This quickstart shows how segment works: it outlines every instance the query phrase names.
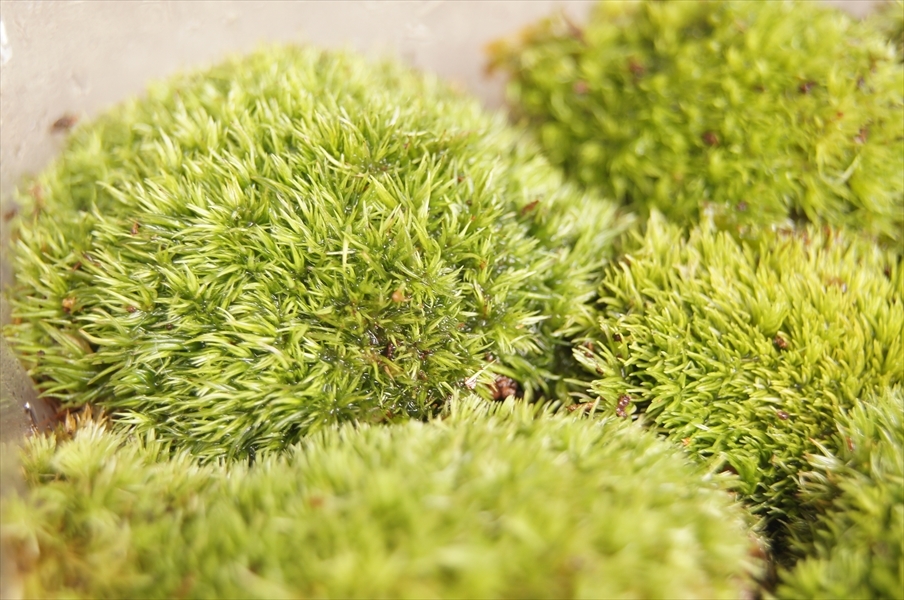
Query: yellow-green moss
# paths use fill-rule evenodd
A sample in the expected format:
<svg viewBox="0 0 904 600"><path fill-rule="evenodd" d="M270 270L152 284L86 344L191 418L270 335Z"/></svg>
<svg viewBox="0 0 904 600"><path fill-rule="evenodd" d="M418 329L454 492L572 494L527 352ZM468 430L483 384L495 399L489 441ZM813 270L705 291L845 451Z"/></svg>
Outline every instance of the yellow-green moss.
<svg viewBox="0 0 904 600"><path fill-rule="evenodd" d="M170 445L144 438L132 439L91 426L80 429L71 443L41 437L30 440L23 457L30 488L26 497L3 504L3 528L24 566L26 595L44 598L163 597L368 597L419 598L532 597L736 598L751 590L755 550L740 505L671 447L632 424L552 414L521 403L494 404L472 398L452 407L446 418L428 423L412 421L391 426L345 426L314 433L282 457L263 457L255 464L199 465L183 451L170 460Z"/></svg>
<svg viewBox="0 0 904 600"><path fill-rule="evenodd" d="M900 244L904 239L904 70L882 31L814 2L655 2L600 2L587 23L576 24L561 17L549 19L526 31L516 42L501 41L493 48L493 63L511 76L508 98L516 115L533 128L549 157L574 179L646 212L654 207L676 221L692 224L709 211L723 227L783 222L789 219L849 226Z"/></svg>
<svg viewBox="0 0 904 600"><path fill-rule="evenodd" d="M806 538L799 541L798 550L804 557L793 569L784 572L777 594L779 598L896 598L904 592L904 395L900 388L883 390L841 417L832 443L809 457L810 469L801 474L802 501L823 515Z"/></svg>
<svg viewBox="0 0 904 600"><path fill-rule="evenodd" d="M837 424L846 412L886 386L904 384L904 273L899 254L881 249L848 232L827 229L763 230L741 241L705 223L687 233L654 214L645 233L627 243L624 256L604 272L599 292L600 325L575 353L599 377L592 387L611 413L637 416L709 465L737 472L742 482L738 489L756 513L766 517L776 540L783 544L789 534L808 527L815 515L801 503L798 473L809 466L805 457L823 446L835 452Z"/></svg>
<svg viewBox="0 0 904 600"><path fill-rule="evenodd" d="M118 419L210 457L241 456L286 446L310 430L342 420L378 421L426 415L438 409L457 388L471 388L489 397L510 389L531 399L561 384L567 337L591 319L584 301L593 294L592 273L606 257L608 241L621 227L612 206L577 194L506 124L432 78L391 63L372 64L359 57L307 48L276 48L167 81L74 132L62 157L22 195L28 206L19 221L15 250L16 286L11 290L14 322L5 332L46 395L69 405L101 404ZM495 387L497 376L515 381Z"/></svg>

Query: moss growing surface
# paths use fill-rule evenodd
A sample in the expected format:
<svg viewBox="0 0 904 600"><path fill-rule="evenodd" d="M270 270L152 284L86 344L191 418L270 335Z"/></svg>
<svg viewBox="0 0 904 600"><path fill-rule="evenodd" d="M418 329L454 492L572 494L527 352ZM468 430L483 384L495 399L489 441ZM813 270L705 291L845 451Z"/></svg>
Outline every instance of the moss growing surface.
<svg viewBox="0 0 904 600"><path fill-rule="evenodd" d="M763 231L743 242L704 224L687 234L654 213L644 235L629 243L621 262L606 269L600 291L600 325L576 355L599 375L592 387L609 410L623 416L637 414L700 459L739 474L739 491L757 513L767 518L780 542L791 532L807 527L813 513L799 502L798 472L809 467L805 457L822 446L837 452L836 421L868 395L887 386L904 384L904 272L899 256L844 232L812 228L795 231Z"/></svg>
<svg viewBox="0 0 904 600"><path fill-rule="evenodd" d="M5 507L2 521L25 569L26 595L45 597L685 597L738 597L751 585L752 545L740 506L670 446L630 423L554 414L512 401L491 405L474 398L463 400L442 420L423 423L412 421L391 427L346 425L312 434L283 457L264 457L255 464L199 465L183 451L170 460L169 446L158 441L130 439L93 425L80 429L72 442L58 442L52 437L34 437L23 452L31 489L26 497Z"/></svg>
<svg viewBox="0 0 904 600"><path fill-rule="evenodd" d="M897 388L887 390L868 402L859 405L839 420L838 430L831 444L835 451L822 447L820 453L807 458L812 469L802 475L803 500L816 506L826 515L816 524L815 537L800 548L806 557L790 571L784 573L778 592L779 598L896 598L904 592L904 394Z"/></svg>
<svg viewBox="0 0 904 600"><path fill-rule="evenodd" d="M211 459L285 447L312 429L346 419L374 421L429 414L459 386L497 397L509 392L534 397L557 385L564 339L591 319L583 301L593 293L592 277L619 226L612 206L577 195L505 124L431 78L389 63L373 65L351 55L290 48L264 51L202 72L174 78L73 133L68 150L24 195L30 209L21 218L16 249L17 284L12 292L14 324L6 332L45 394L71 406L94 402L116 412L117 418Z"/></svg>
<svg viewBox="0 0 904 600"><path fill-rule="evenodd" d="M551 160L573 177L645 212L654 207L678 222L693 223L710 210L722 225L779 223L791 219L851 226L899 243L904 239L904 81L904 69L883 34L869 24L854 21L815 2L646 2L601 2L587 24L580 27L562 17L549 19L529 30L515 43L501 41L492 48L493 64L510 74L509 98L514 110L532 126Z"/></svg>

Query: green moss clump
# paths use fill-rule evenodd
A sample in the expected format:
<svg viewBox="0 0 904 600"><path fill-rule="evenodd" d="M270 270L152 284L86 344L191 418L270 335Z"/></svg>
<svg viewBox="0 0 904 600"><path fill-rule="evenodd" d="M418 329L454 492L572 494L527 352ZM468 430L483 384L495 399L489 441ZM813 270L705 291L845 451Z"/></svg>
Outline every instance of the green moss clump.
<svg viewBox="0 0 904 600"><path fill-rule="evenodd" d="M577 195L501 118L484 114L476 102L457 95L436 80L390 63L375 65L347 54L287 48L267 50L197 73L175 77L74 132L66 152L23 196L29 207L22 215L15 250L16 284L12 291L14 324L5 332L45 394L70 406L94 402L113 411L118 419L210 458L251 455L262 450L282 448L322 425L350 419L375 421L425 415L438 409L458 386L490 396L511 390L533 398L561 382L564 339L592 317L582 301L593 294L593 276L619 227L613 206ZM497 376L515 381L495 386Z"/></svg>
<svg viewBox="0 0 904 600"><path fill-rule="evenodd" d="M622 597L738 597L751 588L755 549L740 506L669 445L629 423L578 418L514 402L491 404L472 397L453 407L443 420L404 423L391 427L346 425L314 433L281 457L261 457L256 464L198 465L184 451L171 458L168 445L149 439L137 440L90 425L78 430L72 442L60 443L52 437L32 438L23 456L30 488L27 496L4 505L4 530L25 567L25 593L42 597Z"/></svg>
<svg viewBox="0 0 904 600"><path fill-rule="evenodd" d="M904 396L900 389L891 389L856 407L841 419L831 450L823 447L820 454L808 457L812 470L802 474L803 500L824 508L825 515L817 524L814 540L801 545L806 558L796 564L792 571L784 573L777 594L780 598L896 598L904 592Z"/></svg>
<svg viewBox="0 0 904 600"><path fill-rule="evenodd" d="M880 5L879 9L875 14L870 17L881 31L884 31L887 37L897 48L899 55L899 60L904 61L904 0L886 0L884 4Z"/></svg>
<svg viewBox="0 0 904 600"><path fill-rule="evenodd" d="M742 242L706 223L686 233L654 212L644 233L630 241L620 262L607 268L600 290L600 324L576 355L599 376L592 389L609 409L621 415L642 414L645 421L709 464L737 472L741 481L738 491L770 525L780 557L789 533L805 528L815 515L800 503L798 473L809 466L805 457L822 446L836 452L836 422L866 396L889 385L904 384L904 269L899 256L846 232L814 228L783 231L764 230Z"/></svg>
<svg viewBox="0 0 904 600"><path fill-rule="evenodd" d="M510 74L509 98L515 112L533 127L550 158L573 178L646 212L654 207L680 223L694 223L710 210L722 226L777 223L792 219L848 225L899 243L904 239L904 71L882 32L814 2L644 2L601 2L587 24L581 28L562 17L547 20L526 31L516 43L501 41L493 48L493 64Z"/></svg>

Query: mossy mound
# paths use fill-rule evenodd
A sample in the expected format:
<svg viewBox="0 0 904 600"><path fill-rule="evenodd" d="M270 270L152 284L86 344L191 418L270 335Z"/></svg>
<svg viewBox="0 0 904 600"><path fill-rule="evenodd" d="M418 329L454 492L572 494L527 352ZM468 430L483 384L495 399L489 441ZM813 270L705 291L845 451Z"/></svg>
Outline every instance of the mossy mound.
<svg viewBox="0 0 904 600"><path fill-rule="evenodd" d="M898 256L841 229L761 230L756 236L740 241L709 223L686 232L654 213L644 233L627 244L624 257L605 271L600 291L600 326L576 352L580 360L599 375L592 388L609 410L626 417L634 413L705 462L737 472L741 481L738 490L757 514L767 517L782 556L782 540L811 521L814 515L800 503L798 473L808 468L807 457L821 446L837 452L836 423L870 394L904 380L904 268Z"/></svg>
<svg viewBox="0 0 904 600"><path fill-rule="evenodd" d="M593 276L619 226L612 206L585 198L561 183L560 176L503 122L433 79L391 63L374 65L352 55L286 47L264 51L197 73L176 77L75 132L63 156L26 192L15 251L17 281L12 293L14 325L5 332L45 394L69 406L95 402L114 412L117 418L206 457L243 456L288 445L313 428L348 419L375 421L425 415L438 409L458 386L501 398L511 392L530 398L547 391L562 375L563 340L591 317L582 300L593 294Z"/></svg>
<svg viewBox="0 0 904 600"><path fill-rule="evenodd" d="M899 55L899 60L904 61L904 0L886 0L875 14L870 17L878 28L885 33L887 37L897 48Z"/></svg>
<svg viewBox="0 0 904 600"><path fill-rule="evenodd" d="M694 223L710 210L722 226L780 223L790 219L850 226L898 243L904 239L904 69L884 35L874 27L812 2L644 2L601 2L586 25L580 27L562 17L549 19L526 31L517 42L500 41L492 48L493 64L510 74L509 99L515 112L534 128L548 156L573 178L646 212L654 207L680 223Z"/></svg>
<svg viewBox="0 0 904 600"><path fill-rule="evenodd" d="M806 558L796 564L792 571L784 573L777 594L779 598L896 598L904 592L904 394L898 388L888 390L857 406L840 420L832 446L838 450L821 449L821 453L808 457L812 470L801 475L805 503L817 506L825 515L816 525L814 538L801 545Z"/></svg>
<svg viewBox="0 0 904 600"><path fill-rule="evenodd" d="M512 400L494 405L472 397L453 407L445 419L425 423L411 421L391 427L346 425L311 434L284 456L262 458L255 464L199 465L184 451L170 458L170 445L147 439L138 440L91 425L79 429L71 442L39 436L28 441L23 458L30 486L26 497L4 503L4 530L24 568L25 594L43 597L703 597L738 597L751 588L756 551L740 505L669 445L631 423L554 414Z"/></svg>

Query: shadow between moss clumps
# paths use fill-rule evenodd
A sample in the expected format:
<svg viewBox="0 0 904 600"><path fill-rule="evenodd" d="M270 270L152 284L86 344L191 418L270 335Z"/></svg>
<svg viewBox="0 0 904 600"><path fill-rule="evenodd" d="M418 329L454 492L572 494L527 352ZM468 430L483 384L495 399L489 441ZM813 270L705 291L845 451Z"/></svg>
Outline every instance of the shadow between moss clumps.
<svg viewBox="0 0 904 600"><path fill-rule="evenodd" d="M520 134L436 80L391 63L372 64L357 56L308 48L274 48L164 82L74 132L63 155L21 195L26 205L16 231L13 324L4 331L45 395L69 406L97 403L140 433L149 431L207 458L244 457L285 447L319 427L346 420L389 421L432 414L459 388L472 389L487 398L556 396L568 390L555 357L567 354L567 338L590 323L595 274L609 253L610 240L628 223L611 204L585 197L568 186Z"/></svg>
<svg viewBox="0 0 904 600"><path fill-rule="evenodd" d="M715 480L669 445L632 423L564 414L510 400L496 405L468 396L451 405L443 418L424 423L411 421L390 427L347 424L315 432L280 456L261 456L252 468L243 463L198 465L194 458L151 436L132 438L91 423L80 428L71 442L59 443L53 436L31 438L23 451L30 495L4 504L5 531L24 567L25 592L42 597L661 597L735 598L750 592L759 565L757 547L740 504L718 488Z"/></svg>

